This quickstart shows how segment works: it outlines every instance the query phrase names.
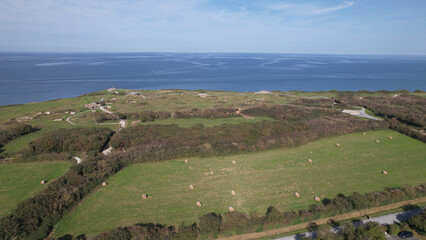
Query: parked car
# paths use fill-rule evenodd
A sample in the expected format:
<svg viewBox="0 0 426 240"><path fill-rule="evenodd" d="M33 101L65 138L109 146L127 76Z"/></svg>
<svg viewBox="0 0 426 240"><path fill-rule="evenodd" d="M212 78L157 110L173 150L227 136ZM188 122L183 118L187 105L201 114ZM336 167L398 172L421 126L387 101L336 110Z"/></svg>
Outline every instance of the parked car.
<svg viewBox="0 0 426 240"><path fill-rule="evenodd" d="M414 236L415 235L411 232L407 231L402 231L397 234L400 238L404 239L409 238Z"/></svg>

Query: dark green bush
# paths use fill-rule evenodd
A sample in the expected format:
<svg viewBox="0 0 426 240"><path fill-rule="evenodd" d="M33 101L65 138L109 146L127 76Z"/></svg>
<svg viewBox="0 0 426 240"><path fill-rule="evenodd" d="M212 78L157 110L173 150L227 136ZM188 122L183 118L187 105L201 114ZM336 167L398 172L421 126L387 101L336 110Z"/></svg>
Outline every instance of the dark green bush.
<svg viewBox="0 0 426 240"><path fill-rule="evenodd" d="M7 126L4 129L0 130L0 148L4 146L4 145L12 140L21 136L32 132L36 130L30 125L21 123L14 123L12 124Z"/></svg>
<svg viewBox="0 0 426 240"><path fill-rule="evenodd" d="M424 209L421 214L414 216L408 219L407 222L409 224L410 228L414 229L416 232L423 236L426 236L426 212Z"/></svg>
<svg viewBox="0 0 426 240"><path fill-rule="evenodd" d="M107 142L112 134L111 130L107 128L74 128L72 129L61 129L51 132L45 134L29 144L29 145L25 151L25 155L32 155L44 153L79 152L100 152L102 148Z"/></svg>
<svg viewBox="0 0 426 240"><path fill-rule="evenodd" d="M222 224L222 216L215 213L209 213L199 218L199 222L197 225L200 234L207 235L214 235L218 234L221 230Z"/></svg>

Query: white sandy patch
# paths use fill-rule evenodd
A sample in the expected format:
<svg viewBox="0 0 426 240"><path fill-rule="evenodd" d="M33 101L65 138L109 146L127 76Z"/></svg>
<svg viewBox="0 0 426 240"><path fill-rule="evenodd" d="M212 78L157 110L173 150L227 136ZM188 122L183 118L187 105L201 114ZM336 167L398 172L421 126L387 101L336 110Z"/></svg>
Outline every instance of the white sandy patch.
<svg viewBox="0 0 426 240"><path fill-rule="evenodd" d="M262 90L260 91L253 93L255 94L271 94L271 92L266 90Z"/></svg>

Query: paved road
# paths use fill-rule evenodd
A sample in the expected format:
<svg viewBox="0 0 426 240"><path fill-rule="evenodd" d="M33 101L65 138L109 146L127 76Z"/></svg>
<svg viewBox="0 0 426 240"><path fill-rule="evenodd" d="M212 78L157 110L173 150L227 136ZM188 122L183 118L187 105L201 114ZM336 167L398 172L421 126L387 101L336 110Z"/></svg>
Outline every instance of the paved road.
<svg viewBox="0 0 426 240"><path fill-rule="evenodd" d="M347 113L352 115L355 116L367 118L375 120L381 120L381 119L371 116L365 113L365 108L360 109L362 110L343 110L344 113Z"/></svg>
<svg viewBox="0 0 426 240"><path fill-rule="evenodd" d="M377 222L383 225L386 224L391 224L405 221L412 216L420 214L422 210L423 209L420 208L412 210L396 213L390 214L378 217L374 217L363 221L365 223L369 221ZM311 237L313 233L307 232L305 233L297 234L295 235L278 238L272 238L270 239L285 240L299 240L302 236ZM400 238L392 236L388 236L387 239L400 239ZM338 231L338 229L335 229L331 228L330 230L334 231ZM413 239L417 239L415 238L410 238Z"/></svg>

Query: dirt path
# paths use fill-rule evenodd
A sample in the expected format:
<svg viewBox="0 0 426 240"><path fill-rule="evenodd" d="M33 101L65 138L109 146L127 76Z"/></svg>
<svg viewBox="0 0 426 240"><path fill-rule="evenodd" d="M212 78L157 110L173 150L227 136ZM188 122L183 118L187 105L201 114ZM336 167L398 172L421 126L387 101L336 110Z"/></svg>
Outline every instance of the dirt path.
<svg viewBox="0 0 426 240"><path fill-rule="evenodd" d="M67 122L73 125L78 125L76 124L72 122L71 123L71 118L76 117L85 113L90 112L90 110L88 111L84 111L72 116L68 117L66 120Z"/></svg>
<svg viewBox="0 0 426 240"><path fill-rule="evenodd" d="M113 115L115 118L115 116L111 111L107 110L102 106L98 108L100 109L100 110L106 113Z"/></svg>
<svg viewBox="0 0 426 240"><path fill-rule="evenodd" d="M249 116L242 113L240 112L244 109L238 108L238 111L237 109L236 114L248 119L254 119L254 117Z"/></svg>
<svg viewBox="0 0 426 240"><path fill-rule="evenodd" d="M79 157L75 156L73 157L77 162L77 164L80 164L82 161Z"/></svg>
<svg viewBox="0 0 426 240"><path fill-rule="evenodd" d="M379 207L362 210L339 215L332 217L324 218L312 221L319 225L325 224L332 219L336 221L340 221L349 219L358 218L368 215L370 215L390 210L394 209L410 204L414 204L426 202L426 197L416 199L404 201L400 202ZM265 237L273 236L277 234L281 234L295 231L305 229L307 229L309 222L299 224L265 231L256 233L250 233L221 238L218 239L225 240L238 240L255 239Z"/></svg>

